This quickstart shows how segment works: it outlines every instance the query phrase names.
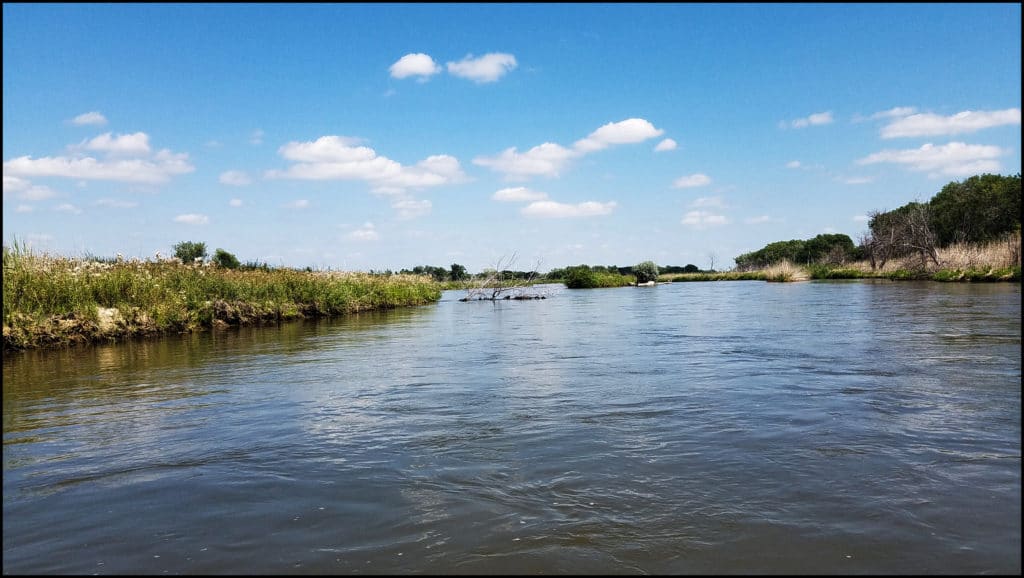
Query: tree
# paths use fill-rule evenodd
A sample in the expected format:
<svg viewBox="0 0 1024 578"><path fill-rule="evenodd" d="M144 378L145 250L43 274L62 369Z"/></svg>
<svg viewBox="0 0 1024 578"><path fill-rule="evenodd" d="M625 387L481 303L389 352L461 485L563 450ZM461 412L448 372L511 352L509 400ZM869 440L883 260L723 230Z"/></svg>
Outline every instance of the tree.
<svg viewBox="0 0 1024 578"><path fill-rule="evenodd" d="M461 281L467 278L468 276L467 272L465 267L459 264L453 263L450 270L450 279L453 281Z"/></svg>
<svg viewBox="0 0 1024 578"><path fill-rule="evenodd" d="M915 253L920 257L920 268L925 269L929 260L938 265L937 249L938 239L931 225L931 209L929 205L914 201L890 212L874 211L868 212L870 233L861 238L861 247L871 263L872 269L883 268L889 259L902 257Z"/></svg>
<svg viewBox="0 0 1024 578"><path fill-rule="evenodd" d="M656 280L659 273L658 266L652 261L645 261L633 266L633 273L635 276L638 285Z"/></svg>
<svg viewBox="0 0 1024 578"><path fill-rule="evenodd" d="M184 241L174 245L175 257L179 258L184 263L191 263L205 259L208 256L205 243L199 242Z"/></svg>
<svg viewBox="0 0 1024 578"><path fill-rule="evenodd" d="M1020 228L1021 193L1021 179L1019 174L1011 176L988 174L973 176L961 182L952 182L943 187L930 201L932 225L942 247L957 242L979 243L993 240Z"/></svg>
<svg viewBox="0 0 1024 578"><path fill-rule="evenodd" d="M489 300L494 301L500 299L538 299L546 297L539 294L527 294L523 292L524 288L530 285L537 276L540 264L539 260L531 271L527 273L512 271L512 267L518 256L514 252L507 260L504 256L499 258L493 269L485 269L473 286L467 289L467 295L459 301Z"/></svg>
<svg viewBox="0 0 1024 578"><path fill-rule="evenodd" d="M684 274L685 273L697 273L700 271L699 267L693 264L687 264L683 269Z"/></svg>
<svg viewBox="0 0 1024 578"><path fill-rule="evenodd" d="M215 264L221 267L229 269L239 269L240 263L236 256L220 248L217 248L212 259Z"/></svg>

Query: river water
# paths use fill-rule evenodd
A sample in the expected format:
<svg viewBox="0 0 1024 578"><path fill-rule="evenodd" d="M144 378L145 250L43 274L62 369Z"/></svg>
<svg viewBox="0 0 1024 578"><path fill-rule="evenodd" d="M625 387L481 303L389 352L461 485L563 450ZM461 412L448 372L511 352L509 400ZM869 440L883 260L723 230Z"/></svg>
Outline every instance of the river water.
<svg viewBox="0 0 1024 578"><path fill-rule="evenodd" d="M870 281L785 283L741 281L587 290L549 286L546 300L463 303L450 291L435 305L351 317L64 350L5 354L3 366L3 572L7 573L449 573L1021 573L1021 285Z"/></svg>

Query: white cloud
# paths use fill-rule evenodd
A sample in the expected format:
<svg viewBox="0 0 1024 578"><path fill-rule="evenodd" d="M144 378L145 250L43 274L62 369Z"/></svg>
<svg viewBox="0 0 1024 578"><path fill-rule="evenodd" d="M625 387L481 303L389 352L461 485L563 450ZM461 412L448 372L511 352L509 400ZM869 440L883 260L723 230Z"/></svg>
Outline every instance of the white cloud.
<svg viewBox="0 0 1024 578"><path fill-rule="evenodd" d="M4 174L3 177L3 193L11 193L24 190L30 186L30 182L26 180Z"/></svg>
<svg viewBox="0 0 1024 578"><path fill-rule="evenodd" d="M132 208L137 207L139 203L132 201L126 201L104 198L94 201L93 205L109 208Z"/></svg>
<svg viewBox="0 0 1024 578"><path fill-rule="evenodd" d="M870 119L896 118L911 115L915 113L917 109L913 107L894 107L894 108L884 111L877 112L871 115Z"/></svg>
<svg viewBox="0 0 1024 578"><path fill-rule="evenodd" d="M871 177L843 177L838 179L845 184L852 185L867 184L872 182L875 180Z"/></svg>
<svg viewBox="0 0 1024 578"><path fill-rule="evenodd" d="M785 167L793 169L801 168L802 164L800 161L796 160L787 163Z"/></svg>
<svg viewBox="0 0 1024 578"><path fill-rule="evenodd" d="M80 214L82 211L74 205L67 203L56 205L53 210L60 212L66 212L74 214Z"/></svg>
<svg viewBox="0 0 1024 578"><path fill-rule="evenodd" d="M613 201L604 203L591 201L574 204L567 204L548 200L532 202L521 210L521 214L528 217L545 218L569 218L599 216L610 214L618 204Z"/></svg>
<svg viewBox="0 0 1024 578"><path fill-rule="evenodd" d="M966 144L962 142L951 142L937 147L929 142L917 149L891 150L884 150L855 161L861 165L884 163L892 163L905 166L912 171L929 172L929 177L948 176L968 176L981 173L1000 171L1000 164L996 158L1007 153L996 146Z"/></svg>
<svg viewBox="0 0 1024 578"><path fill-rule="evenodd" d="M587 153L603 149L614 144L629 144L641 142L661 135L665 131L655 128L648 120L637 118L631 118L624 121L609 123L602 126L583 139L578 140L574 145L575 149L583 153Z"/></svg>
<svg viewBox="0 0 1024 578"><path fill-rule="evenodd" d="M30 205L24 204L20 204L16 207L15 211L19 213L24 213L31 212L35 209Z"/></svg>
<svg viewBox="0 0 1024 578"><path fill-rule="evenodd" d="M677 147L677 142L670 138L666 138L658 143L654 150L655 152L659 152L675 150Z"/></svg>
<svg viewBox="0 0 1024 578"><path fill-rule="evenodd" d="M729 222L728 218L722 215L714 214L707 211L696 210L686 213L681 221L683 225L691 226L700 229L710 226L718 226L728 224Z"/></svg>
<svg viewBox="0 0 1024 578"><path fill-rule="evenodd" d="M81 114L72 119L71 123L77 125L82 126L89 125L100 126L104 125L108 122L105 116L99 112L95 111L85 113Z"/></svg>
<svg viewBox="0 0 1024 578"><path fill-rule="evenodd" d="M525 187L516 187L512 188L506 188L495 192L492 196L492 200L504 202L529 202L545 200L549 197L546 193L531 190Z"/></svg>
<svg viewBox="0 0 1024 578"><path fill-rule="evenodd" d="M760 224L769 222L773 221L771 217L767 215L763 215L744 219L744 224Z"/></svg>
<svg viewBox="0 0 1024 578"><path fill-rule="evenodd" d="M173 153L165 148L149 159L120 159L100 161L91 157L43 157L36 159L26 156L16 158L3 163L3 171L6 175L28 177L61 177L90 180L103 180L154 184L166 182L174 175L192 172L194 168L188 161L188 153Z"/></svg>
<svg viewBox="0 0 1024 578"><path fill-rule="evenodd" d="M881 129L881 138L887 138L950 135L975 132L987 128L1006 125L1021 125L1021 112L1019 108L1013 108L999 111L965 111L949 116L944 116L928 113L916 114L895 120Z"/></svg>
<svg viewBox="0 0 1024 578"><path fill-rule="evenodd" d="M711 197L699 197L690 204L691 207L704 207L727 208L723 200L720 196L713 196Z"/></svg>
<svg viewBox="0 0 1024 578"><path fill-rule="evenodd" d="M262 144L265 134L262 129L255 129L250 135L249 142L254 145L258 145Z"/></svg>
<svg viewBox="0 0 1024 578"><path fill-rule="evenodd" d="M220 174L219 179L220 183L232 186L245 186L251 184L251 178L245 171L229 170Z"/></svg>
<svg viewBox="0 0 1024 578"><path fill-rule="evenodd" d="M510 71L516 68L517 62L513 55L504 53L489 53L475 59L470 54L458 62L447 62L447 71L452 75L472 80L478 83L495 82Z"/></svg>
<svg viewBox="0 0 1024 578"><path fill-rule="evenodd" d="M390 74L393 78L400 79L412 76L419 76L421 81L427 79L431 76L438 73L442 70L429 55L421 53L410 53L402 57L389 67Z"/></svg>
<svg viewBox="0 0 1024 578"><path fill-rule="evenodd" d="M175 222L193 225L204 225L209 223L209 220L208 216L200 214L183 214L177 216L173 219Z"/></svg>
<svg viewBox="0 0 1024 578"><path fill-rule="evenodd" d="M347 236L350 239L361 241L371 241L379 239L379 235L375 228L375 225L371 222L366 222L363 226L349 233Z"/></svg>
<svg viewBox="0 0 1024 578"><path fill-rule="evenodd" d="M673 181L673 187L678 188L687 188L704 186L710 183L711 179L706 175L699 173L681 177Z"/></svg>
<svg viewBox="0 0 1024 578"><path fill-rule="evenodd" d="M108 131L86 142L82 146L85 150L99 151L114 155L124 155L133 156L150 154L149 137L146 133L140 132L132 134L114 135Z"/></svg>
<svg viewBox="0 0 1024 578"><path fill-rule="evenodd" d="M311 142L291 142L279 148L279 154L285 158L297 162L284 171L273 170L266 173L267 178L283 178L309 180L362 180L373 186L375 192L382 194L399 194L408 188L421 188L461 182L466 178L457 159L448 155L433 155L412 166L404 166L394 160L378 155L372 148L355 145L360 140L339 136L325 136Z"/></svg>
<svg viewBox="0 0 1024 578"><path fill-rule="evenodd" d="M234 207L241 207L243 204L243 200L238 198L233 198L229 200L229 206Z"/></svg>
<svg viewBox="0 0 1024 578"><path fill-rule="evenodd" d="M804 128L810 126L816 126L829 124L834 121L832 113L829 111L825 112L815 113L806 117L793 120L788 123L792 128Z"/></svg>
<svg viewBox="0 0 1024 578"><path fill-rule="evenodd" d="M852 217L852 221L859 223L866 223L870 220L868 216L866 215L856 215Z"/></svg>
<svg viewBox="0 0 1024 578"><path fill-rule="evenodd" d="M18 199L28 201L39 201L54 197L58 194L47 186L32 185L30 181L11 176L3 175L3 193L5 197L12 196Z"/></svg>
<svg viewBox="0 0 1024 578"><path fill-rule="evenodd" d="M309 208L310 204L308 200L303 199L299 199L281 206L287 209L304 209Z"/></svg>
<svg viewBox="0 0 1024 578"><path fill-rule="evenodd" d="M397 211L397 216L399 219L406 220L417 218L430 213L432 209L432 205L431 201L425 199L399 198L391 202L391 207Z"/></svg>
<svg viewBox="0 0 1024 578"><path fill-rule="evenodd" d="M578 153L554 143L547 142L536 146L523 153L518 153L516 147L511 147L492 157L479 157L473 160L474 164L487 167L497 172L504 173L509 180L520 180L534 176L558 176L570 160L577 157Z"/></svg>
<svg viewBox="0 0 1024 578"><path fill-rule="evenodd" d="M577 141L571 149L555 143L546 142L521 153L515 147L511 147L494 156L481 156L474 159L473 164L487 167L496 172L504 173L507 180L524 180L534 176L558 177L570 161L595 151L604 149L611 145L637 143L660 135L665 131L655 128L648 120L633 118L624 121L609 123L599 128L586 137Z"/></svg>

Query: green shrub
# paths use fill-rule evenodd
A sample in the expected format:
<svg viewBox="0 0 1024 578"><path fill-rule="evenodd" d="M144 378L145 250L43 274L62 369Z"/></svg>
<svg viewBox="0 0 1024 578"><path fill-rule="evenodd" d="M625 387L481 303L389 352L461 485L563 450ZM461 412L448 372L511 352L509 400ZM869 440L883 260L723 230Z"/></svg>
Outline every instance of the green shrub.
<svg viewBox="0 0 1024 578"><path fill-rule="evenodd" d="M633 267L633 274L635 275L637 283L646 283L650 281L656 281L658 277L659 271L658 266L652 261L645 261L638 264Z"/></svg>
<svg viewBox="0 0 1024 578"><path fill-rule="evenodd" d="M217 265L229 269L236 269L240 267L240 262L234 255L218 247L215 252L212 261Z"/></svg>

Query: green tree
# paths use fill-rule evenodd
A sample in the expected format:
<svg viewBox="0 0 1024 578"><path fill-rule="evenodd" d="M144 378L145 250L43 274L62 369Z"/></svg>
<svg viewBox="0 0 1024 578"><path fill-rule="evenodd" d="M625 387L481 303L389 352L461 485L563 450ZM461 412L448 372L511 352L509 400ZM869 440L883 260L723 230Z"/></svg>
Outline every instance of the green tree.
<svg viewBox="0 0 1024 578"><path fill-rule="evenodd" d="M659 269L655 262L651 261L645 261L633 266L632 270L638 284L652 281L656 281L659 273Z"/></svg>
<svg viewBox="0 0 1024 578"><path fill-rule="evenodd" d="M467 272L465 267L454 262L451 266L449 275L452 281L461 281L467 278L468 276Z"/></svg>
<svg viewBox="0 0 1024 578"><path fill-rule="evenodd" d="M216 248L212 261L217 265L229 269L239 269L240 263L236 256L220 248Z"/></svg>
<svg viewBox="0 0 1024 578"><path fill-rule="evenodd" d="M205 243L199 242L184 241L174 245L175 257L179 258L184 263L192 263L196 261L205 259L208 255Z"/></svg>
<svg viewBox="0 0 1024 578"><path fill-rule="evenodd" d="M1013 176L1004 176L989 174L973 176L960 182L950 182L930 200L932 224L941 247L958 242L978 243L994 240L1006 233L1020 228L1021 192L1021 178L1019 173Z"/></svg>

